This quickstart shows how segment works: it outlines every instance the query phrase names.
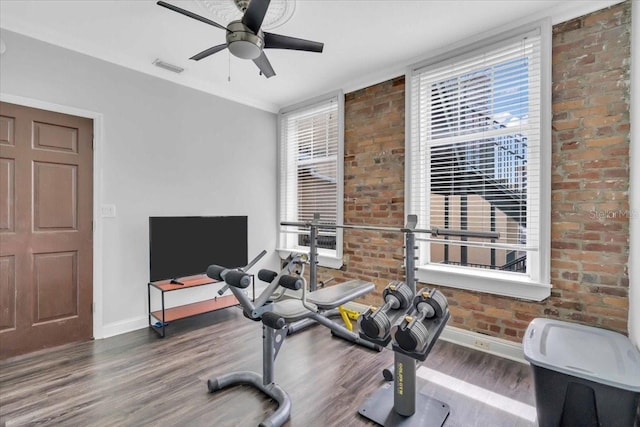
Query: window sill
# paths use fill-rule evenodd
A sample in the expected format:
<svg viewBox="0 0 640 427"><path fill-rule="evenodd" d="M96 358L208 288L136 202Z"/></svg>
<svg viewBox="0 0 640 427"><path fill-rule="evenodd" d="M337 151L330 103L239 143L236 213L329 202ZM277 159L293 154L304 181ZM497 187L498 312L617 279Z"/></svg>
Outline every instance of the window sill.
<svg viewBox="0 0 640 427"><path fill-rule="evenodd" d="M343 261L342 256L337 256L336 251L322 250L321 248L318 252L318 265L323 267L335 269L340 269L343 265ZM287 258L291 253L309 254L308 248L301 248L285 249L280 248L276 249L281 259Z"/></svg>
<svg viewBox="0 0 640 427"><path fill-rule="evenodd" d="M517 273L484 271L480 272L476 270L463 268L455 268L444 266L427 265L418 267L416 274L418 281L422 283L438 285L467 290L536 301L541 301L550 296L551 285L536 282L527 277Z"/></svg>

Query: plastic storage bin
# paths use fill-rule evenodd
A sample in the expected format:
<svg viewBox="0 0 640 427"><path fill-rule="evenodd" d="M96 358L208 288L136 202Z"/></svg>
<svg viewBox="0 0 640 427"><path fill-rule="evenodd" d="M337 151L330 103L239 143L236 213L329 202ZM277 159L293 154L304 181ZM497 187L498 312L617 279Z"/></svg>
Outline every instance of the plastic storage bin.
<svg viewBox="0 0 640 427"><path fill-rule="evenodd" d="M602 329L549 319L537 318L530 323L525 333L523 345L525 359L530 362L533 369L538 422L540 427L562 426L599 427L634 426L640 398L640 353L625 335Z"/></svg>

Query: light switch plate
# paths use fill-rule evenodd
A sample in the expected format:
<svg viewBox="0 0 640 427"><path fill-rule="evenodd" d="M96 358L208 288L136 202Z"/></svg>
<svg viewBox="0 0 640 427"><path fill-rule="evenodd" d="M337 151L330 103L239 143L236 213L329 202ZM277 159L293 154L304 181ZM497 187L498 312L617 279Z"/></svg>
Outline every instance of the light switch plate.
<svg viewBox="0 0 640 427"><path fill-rule="evenodd" d="M116 206L112 204L105 204L101 206L101 216L104 218L111 218L116 217Z"/></svg>

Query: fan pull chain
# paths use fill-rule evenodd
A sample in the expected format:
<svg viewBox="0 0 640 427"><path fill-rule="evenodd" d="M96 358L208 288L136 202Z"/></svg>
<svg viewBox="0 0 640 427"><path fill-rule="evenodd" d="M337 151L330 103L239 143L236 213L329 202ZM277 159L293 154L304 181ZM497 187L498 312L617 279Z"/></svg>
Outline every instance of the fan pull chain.
<svg viewBox="0 0 640 427"><path fill-rule="evenodd" d="M231 55L229 51L228 52L228 82L231 82Z"/></svg>

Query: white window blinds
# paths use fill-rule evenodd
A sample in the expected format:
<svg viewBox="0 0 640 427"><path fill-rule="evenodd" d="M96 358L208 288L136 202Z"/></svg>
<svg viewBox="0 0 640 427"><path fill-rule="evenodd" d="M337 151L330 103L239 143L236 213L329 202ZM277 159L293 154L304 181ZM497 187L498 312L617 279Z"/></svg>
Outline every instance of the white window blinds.
<svg viewBox="0 0 640 427"><path fill-rule="evenodd" d="M337 96L314 104L280 114L280 221L308 221L313 219L314 214L320 214L321 221L332 223L340 222L342 183L340 162L341 160L340 137L339 101ZM281 246L292 248L299 246L308 246L308 229L281 228ZM336 233L323 232L319 239L319 248L336 249Z"/></svg>
<svg viewBox="0 0 640 427"><path fill-rule="evenodd" d="M491 241L468 238L429 238L422 248L427 262L523 272L526 268L526 252L538 249L540 219L540 161L541 121L540 98L541 76L541 38L538 30L467 53L412 70L410 76L409 175L409 210L418 214L422 228L439 227L500 232L500 238Z"/></svg>

